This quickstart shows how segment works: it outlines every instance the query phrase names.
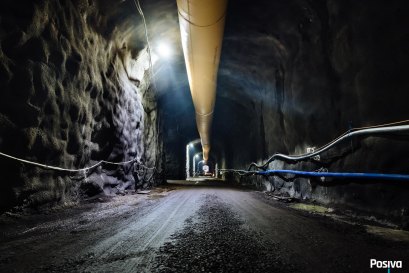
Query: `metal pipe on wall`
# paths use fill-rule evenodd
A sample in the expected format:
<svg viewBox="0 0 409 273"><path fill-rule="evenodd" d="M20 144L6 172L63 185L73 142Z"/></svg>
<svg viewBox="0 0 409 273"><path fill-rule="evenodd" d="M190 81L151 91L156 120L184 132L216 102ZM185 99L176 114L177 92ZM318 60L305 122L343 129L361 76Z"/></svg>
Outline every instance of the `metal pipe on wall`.
<svg viewBox="0 0 409 273"><path fill-rule="evenodd" d="M207 163L211 146L211 139L210 141L212 119L216 95L217 77L221 51L227 5L227 0L177 0L181 38L185 61L191 93L195 109L196 122L201 141L203 152L203 160Z"/></svg>

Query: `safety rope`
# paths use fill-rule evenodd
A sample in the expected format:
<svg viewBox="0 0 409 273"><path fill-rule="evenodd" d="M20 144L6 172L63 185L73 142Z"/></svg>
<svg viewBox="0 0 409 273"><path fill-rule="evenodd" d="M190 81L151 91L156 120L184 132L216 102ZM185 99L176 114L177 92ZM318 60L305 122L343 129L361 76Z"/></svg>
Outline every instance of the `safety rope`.
<svg viewBox="0 0 409 273"><path fill-rule="evenodd" d="M153 170L157 168L155 167L149 167L139 162L138 163L136 158L128 161L120 162L114 162L103 160L102 160L95 164L88 167L77 169L75 169L63 168L50 165L43 164L36 162L23 159L4 153L0 152L0 155L6 158L12 159L23 163L47 169L58 171L67 172L83 172L86 177L87 171L88 171L93 169L101 165L105 164L110 165L114 165L119 166L137 162L138 166L142 167L147 170Z"/></svg>
<svg viewBox="0 0 409 273"><path fill-rule="evenodd" d="M131 163L135 163L138 159L133 159L128 161L122 162L113 162L102 160L91 166L79 169L71 169L58 167L39 163L23 159L4 153L0 152L0 155L6 158L12 159L20 162L39 167L43 168L57 171L70 172L83 172L85 179L87 176L87 171L88 171L97 167L104 164L111 165L126 165ZM153 84L152 74L153 76L153 68L151 50L146 22L144 14L140 5L139 0L134 0L134 3L138 11L142 17L145 30L145 36L147 43L147 49L149 56L149 61L151 73L151 80ZM147 170L155 170L157 167L148 167L138 162L138 166L140 166ZM151 179L153 175L149 178Z"/></svg>

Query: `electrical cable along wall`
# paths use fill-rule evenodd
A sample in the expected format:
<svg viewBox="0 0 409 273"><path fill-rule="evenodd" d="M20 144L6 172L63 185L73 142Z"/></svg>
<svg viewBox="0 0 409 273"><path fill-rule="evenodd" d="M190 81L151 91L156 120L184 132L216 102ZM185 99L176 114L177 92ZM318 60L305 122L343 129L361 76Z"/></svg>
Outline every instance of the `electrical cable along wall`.
<svg viewBox="0 0 409 273"><path fill-rule="evenodd" d="M107 1L54 1L44 0L38 5L32 1L0 2L0 17L7 16L13 28L1 23L0 74L0 167L2 186L0 193L0 211L21 205L34 207L45 204L76 202L83 194L84 187L96 194L110 194L123 193L159 183L156 175L161 165L161 151L156 102L153 98L149 68L141 67L144 76L138 80L140 85L130 79L125 66L138 55L140 63L148 63L147 54L137 54L147 51L139 47L147 45L146 32L135 32L135 22L140 22L139 28L144 29L142 9L138 6L139 14L133 1L114 3ZM14 40L15 33L25 34ZM114 24L115 29L107 25Z"/></svg>
<svg viewBox="0 0 409 273"><path fill-rule="evenodd" d="M394 173L386 169L381 170L377 169L371 170L364 172L351 172L346 168L333 170L330 165L325 163L328 152L342 145L349 146L349 141L362 142L370 138L385 138L393 136L398 138L399 142L404 141L408 146L409 142L409 129L408 120L379 125L351 129L332 141L310 153L295 155L275 154L261 164L251 163L247 170L241 169L221 169L220 173L227 173L236 174L239 181L246 182L250 181L254 184L261 187L265 186L279 195L283 194L288 194L286 189L282 192L282 181L288 185L298 185L291 197L306 198L316 198L322 201L328 202L328 199L324 199L319 193L314 195L314 190L311 185L324 187L332 191L336 191L338 185L344 185L344 190L351 191L342 194L346 196L350 195L355 196L354 190L366 191L371 185L381 190L383 186L391 188L391 191L400 189L406 192L409 186L409 171L400 173ZM393 219L397 224L407 227L407 219L405 215L405 211L406 201L393 200L399 205L404 207L398 215L394 212L383 216ZM364 207L356 206L355 209L359 208L373 214L374 207ZM386 206L379 209L381 214L383 214L390 209ZM304 186L307 192L302 192L301 183L308 184L308 187ZM374 158L370 150L367 153L368 158ZM338 203L338 199L332 199L330 203ZM394 139L389 139L390 145L393 145ZM282 166L282 168L278 168L274 166ZM377 206L378 200L374 200ZM383 155L377 155L381 158Z"/></svg>
<svg viewBox="0 0 409 273"><path fill-rule="evenodd" d="M384 215L394 215L401 220L409 218L408 183L383 177L375 180L369 174L366 179L326 177L322 182L318 173L316 178L306 177L307 173L285 174L276 173L262 174L263 170L309 172L325 169L330 173L409 175L409 148L407 131L386 132L389 128L364 128L358 133L357 127L386 123L408 119L409 84L407 77L409 70L408 40L405 28L409 23L409 17L403 11L408 2L400 0L387 3L377 0L366 3L335 1L267 1L257 0L250 3L242 0L230 1L223 44L226 50L222 53L218 83L219 87L217 102L224 102L216 107L216 114L223 113L212 124L226 145L228 168L240 170L243 175L233 177L245 183L256 185L265 190L273 187L274 193L301 199L305 198L327 203L344 205ZM319 148L342 133L347 131L344 140ZM391 123L387 126L408 125L408 123ZM273 160L265 164L271 155ZM259 171L261 175L251 175Z"/></svg>
<svg viewBox="0 0 409 273"><path fill-rule="evenodd" d="M219 171L226 173L236 173L242 176L245 175L266 175L293 174L297 176L310 177L324 177L347 178L374 179L409 181L409 174L394 174L372 173L359 173L339 172L331 173L327 172L321 173L307 171L287 170L271 170L267 169L270 163L276 160L287 161L285 162L293 163L311 159L329 150L338 144L346 140L356 136L375 136L380 134L403 133L409 132L409 125L396 125L409 122L408 119L404 121L396 122L389 124L365 127L361 128L354 128L343 134L337 138L313 152L304 154L296 155L275 154L267 160L263 164L259 165L253 162L249 166L247 170L229 169L222 169ZM256 168L256 171L252 171L252 168ZM397 126L388 126L390 125L395 125Z"/></svg>
<svg viewBox="0 0 409 273"><path fill-rule="evenodd" d="M272 156L262 165L257 165L255 162L251 163L248 169L250 171L253 166L259 169L265 169L272 161L277 159L292 162L290 161L296 162L312 158L330 149L339 143L345 140L355 136L360 136L392 133L407 132L409 131L409 125L392 126L382 125L377 126L373 126L362 128L355 128L350 130L334 140L327 144L315 150L314 152L300 155L286 155L277 153ZM405 123L409 121L404 121L392 123L395 124Z"/></svg>

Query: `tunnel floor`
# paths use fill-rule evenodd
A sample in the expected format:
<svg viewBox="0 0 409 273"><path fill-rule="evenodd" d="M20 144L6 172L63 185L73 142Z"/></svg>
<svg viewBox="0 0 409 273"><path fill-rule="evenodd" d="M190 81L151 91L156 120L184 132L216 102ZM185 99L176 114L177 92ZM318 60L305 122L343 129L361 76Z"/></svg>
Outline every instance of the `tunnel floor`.
<svg viewBox="0 0 409 273"><path fill-rule="evenodd" d="M386 272L386 268L379 270L369 268L369 259L388 260L402 260L405 268L405 258L409 256L409 243L393 241L367 233L361 225L337 221L331 218L292 209L282 203L267 198L265 194L246 189L217 184L214 180L211 185L195 182L190 184L186 182L159 187L144 195L136 194L107 199L102 197L67 209L26 215L8 214L0 217L0 272L316 272Z"/></svg>

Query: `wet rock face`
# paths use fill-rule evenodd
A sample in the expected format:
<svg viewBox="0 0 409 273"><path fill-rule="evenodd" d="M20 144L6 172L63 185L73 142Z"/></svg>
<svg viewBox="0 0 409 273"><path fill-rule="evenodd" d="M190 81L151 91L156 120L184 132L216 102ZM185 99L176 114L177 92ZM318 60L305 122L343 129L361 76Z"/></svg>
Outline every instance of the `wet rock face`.
<svg viewBox="0 0 409 273"><path fill-rule="evenodd" d="M120 162L136 158L146 165L161 168L161 141L159 137L155 93L150 87L144 37L133 34L131 27L139 23L137 13L134 17L127 13L131 9L120 1L78 1L1 1L0 9L0 151L12 155L44 164L76 169L91 165L101 160ZM86 193L104 192L110 194L154 183L154 178L147 182L151 174L139 175L134 166L104 166L85 173L79 173L69 176L65 173L46 170L6 159L0 158L2 188L0 200L2 208L22 203L36 205L48 202L75 200L81 189L86 188Z"/></svg>
<svg viewBox="0 0 409 273"><path fill-rule="evenodd" d="M351 128L381 124L407 119L409 97L407 76L409 72L408 35L407 28L409 21L403 10L407 10L408 4L404 1L367 1L363 2L330 0L316 1L293 0L284 2L257 0L250 5L245 1L230 1L219 78L218 104L216 108L214 130L223 135L224 141L229 147L228 161L231 167L246 168L250 162L264 160L274 153L296 154L305 153L308 147L320 147ZM272 188L279 193L305 198L313 198L325 202L344 204L376 213L392 215L401 220L407 217L407 203L408 187L401 183L379 183L356 181L325 181L332 186L325 185L319 181L300 179L288 182L276 177ZM281 162L270 163L270 168L316 170L325 166L329 171L407 173L409 145L407 136L385 136L356 139L342 144L322 155L320 162L307 162L294 165ZM265 179L255 179L251 182L270 187L270 183Z"/></svg>

